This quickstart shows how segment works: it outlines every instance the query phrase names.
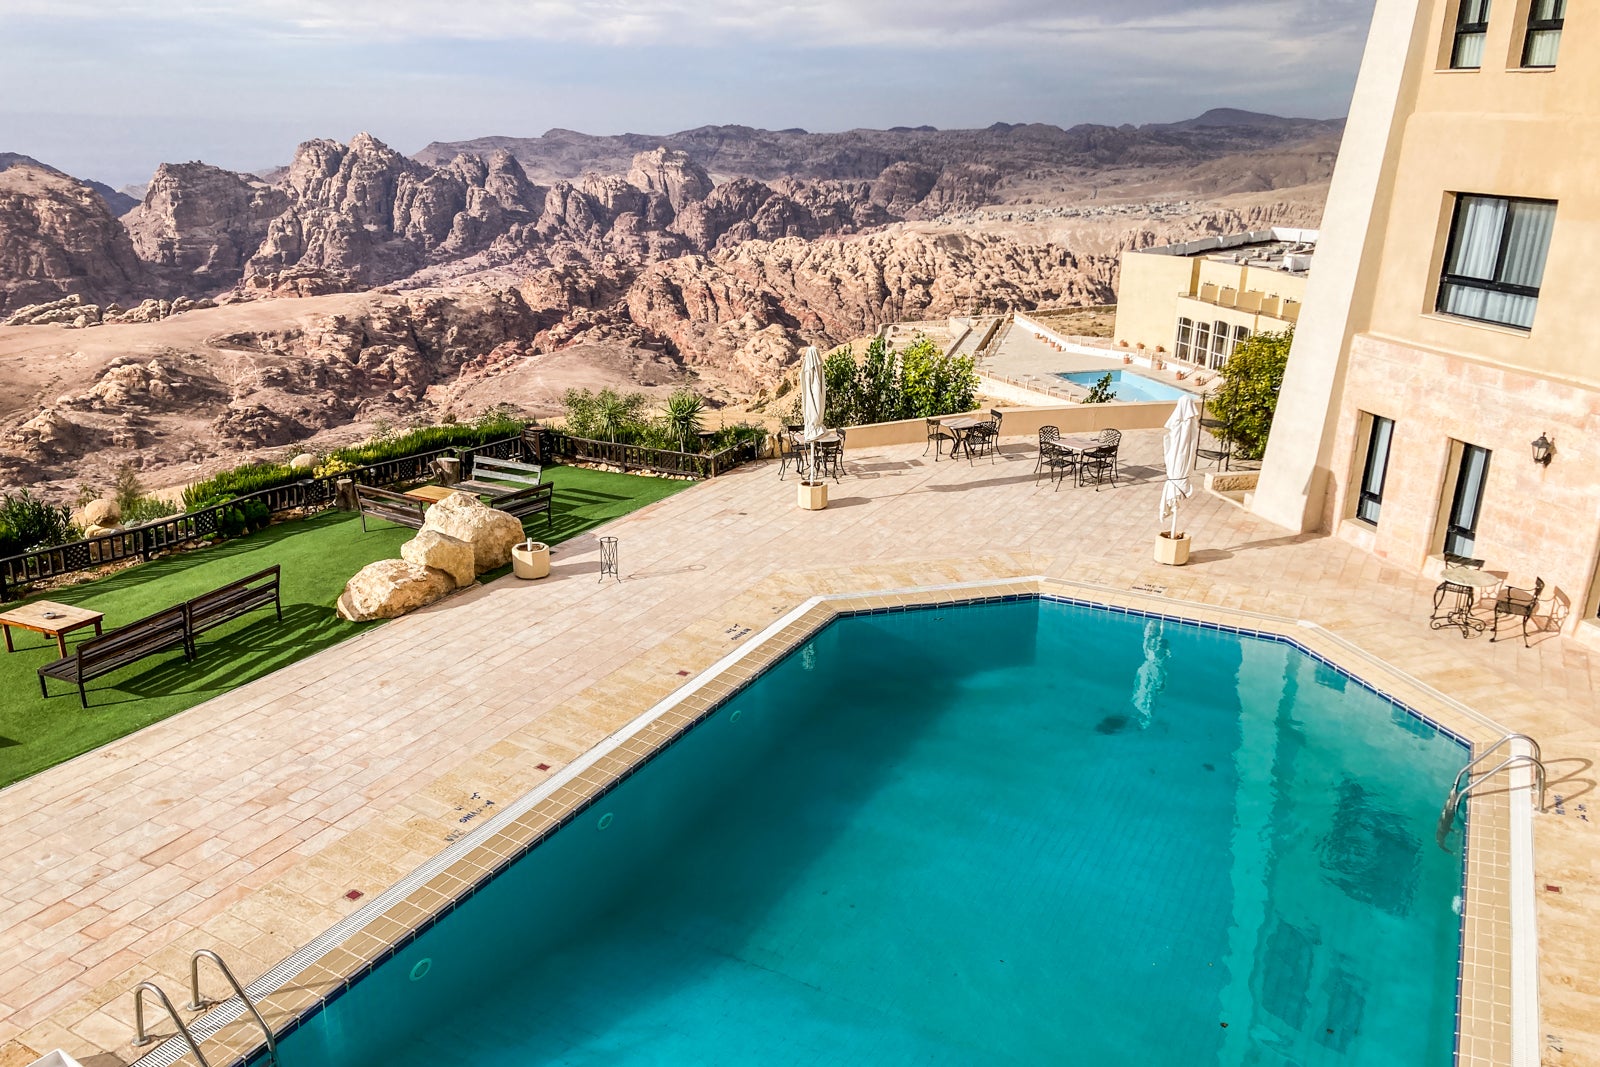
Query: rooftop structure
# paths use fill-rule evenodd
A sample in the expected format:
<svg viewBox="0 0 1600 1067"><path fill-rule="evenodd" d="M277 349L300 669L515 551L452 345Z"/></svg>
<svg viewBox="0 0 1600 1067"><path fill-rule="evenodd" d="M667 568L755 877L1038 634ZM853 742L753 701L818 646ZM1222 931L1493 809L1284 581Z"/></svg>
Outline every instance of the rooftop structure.
<svg viewBox="0 0 1600 1067"><path fill-rule="evenodd" d="M1119 345L1144 349L1213 370L1222 370L1236 345L1255 333L1292 329L1298 317L1319 234L1315 230L1274 228L1125 252L1122 259L1114 337Z"/></svg>

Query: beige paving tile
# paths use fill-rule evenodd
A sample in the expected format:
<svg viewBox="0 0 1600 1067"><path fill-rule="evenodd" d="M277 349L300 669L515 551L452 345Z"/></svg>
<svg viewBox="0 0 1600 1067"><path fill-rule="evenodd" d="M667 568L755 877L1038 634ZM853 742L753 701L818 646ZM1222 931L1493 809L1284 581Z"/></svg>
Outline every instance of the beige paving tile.
<svg viewBox="0 0 1600 1067"><path fill-rule="evenodd" d="M368 901L481 819L539 783L813 594L869 591L868 606L920 599L884 593L925 585L1048 574L1160 604L1136 589L1187 602L1180 614L1231 607L1312 620L1394 665L1382 688L1406 673L1544 742L1562 809L1536 820L1542 1001L1550 1064L1592 1063L1600 1040L1600 942L1592 761L1600 758L1600 703L1589 653L1552 636L1530 650L1426 629L1432 584L1328 538L1284 534L1221 500L1200 496L1184 511L1197 559L1180 571L1151 560L1159 482L1159 432L1132 432L1124 439L1128 484L1102 493L1034 482L1030 447L1009 439L998 463L933 462L914 447L847 455L849 506L801 513L773 467L744 469L609 525L623 546L624 582L595 583L593 534L562 545L551 578L532 584L505 578L378 629L0 793L0 817L15 855L0 871L0 917L11 935L0 946L0 1040L133 1059L105 1021L125 1018L132 982L157 975L178 1000L192 949L217 947L246 981L356 907L341 894L358 888ZM593 773L553 794L549 810L519 818L511 841L531 841L606 781ZM1486 1064L1504 1047L1505 1005L1489 994L1465 1052ZM1487 910L1471 950L1489 989L1505 960L1504 917ZM387 938L467 889L473 873L462 867L436 877ZM658 745L712 704L718 685L697 693L639 738ZM322 975L347 973L390 943L369 929L327 961ZM786 626L784 640L800 643L829 617L824 607ZM1466 733L1478 725L1442 704L1425 710ZM1505 866L1483 851L1472 862L1486 880L1503 879ZM602 769L614 774L646 750L630 746ZM471 870L491 868L502 853L487 847ZM751 656L752 670L776 655Z"/></svg>

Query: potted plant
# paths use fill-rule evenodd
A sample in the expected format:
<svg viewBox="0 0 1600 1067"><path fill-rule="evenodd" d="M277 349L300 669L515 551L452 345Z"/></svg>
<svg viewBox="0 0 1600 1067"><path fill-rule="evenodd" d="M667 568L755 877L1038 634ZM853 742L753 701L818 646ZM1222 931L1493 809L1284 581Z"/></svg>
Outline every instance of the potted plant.
<svg viewBox="0 0 1600 1067"><path fill-rule="evenodd" d="M1154 562L1170 566L1183 566L1188 562L1190 551L1190 536L1185 532L1175 532L1164 530L1159 532L1154 551Z"/></svg>
<svg viewBox="0 0 1600 1067"><path fill-rule="evenodd" d="M513 572L518 579L542 579L550 573L550 550L548 544L530 540L512 546L512 558Z"/></svg>

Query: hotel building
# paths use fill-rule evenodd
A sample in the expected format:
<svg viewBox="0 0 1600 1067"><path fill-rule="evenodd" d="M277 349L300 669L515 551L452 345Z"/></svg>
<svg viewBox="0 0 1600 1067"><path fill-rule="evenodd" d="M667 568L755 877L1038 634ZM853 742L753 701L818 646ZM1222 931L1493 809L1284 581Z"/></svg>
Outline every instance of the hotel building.
<svg viewBox="0 0 1600 1067"><path fill-rule="evenodd" d="M1449 553L1478 558L1513 585L1547 584L1536 622L1599 640L1600 449L1600 273L1590 261L1600 241L1600 12L1585 4L1568 21L1565 0L1378 0L1269 447L1251 508L1291 530L1327 530L1406 570L1428 573Z"/></svg>

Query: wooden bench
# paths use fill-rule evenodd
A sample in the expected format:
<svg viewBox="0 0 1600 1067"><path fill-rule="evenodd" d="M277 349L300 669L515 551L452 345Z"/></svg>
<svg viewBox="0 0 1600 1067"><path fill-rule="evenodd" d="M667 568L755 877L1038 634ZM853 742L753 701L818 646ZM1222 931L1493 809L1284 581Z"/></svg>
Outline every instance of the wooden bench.
<svg viewBox="0 0 1600 1067"><path fill-rule="evenodd" d="M87 708L85 682L125 666L147 656L181 645L186 659L194 659L194 649L189 626L188 604L179 604L79 644L73 654L38 668L42 696L49 697L45 678L50 677L76 683L82 707Z"/></svg>
<svg viewBox="0 0 1600 1067"><path fill-rule="evenodd" d="M548 528L553 526L553 483L532 487L492 499L489 506L508 513L521 520L541 512L546 514Z"/></svg>
<svg viewBox="0 0 1600 1067"><path fill-rule="evenodd" d="M473 459L472 478L457 483L453 488L475 492L495 498L521 493L541 484L542 466L513 460L480 456Z"/></svg>
<svg viewBox="0 0 1600 1067"><path fill-rule="evenodd" d="M204 632L249 612L270 605L275 609L278 622L282 622L280 591L280 566L275 565L247 577L196 597L187 602L191 647L194 638Z"/></svg>
<svg viewBox="0 0 1600 1067"><path fill-rule="evenodd" d="M366 519L369 515L400 525L420 530L423 524L426 506L422 501L409 498L399 493L357 483L354 487L363 530L367 531Z"/></svg>

